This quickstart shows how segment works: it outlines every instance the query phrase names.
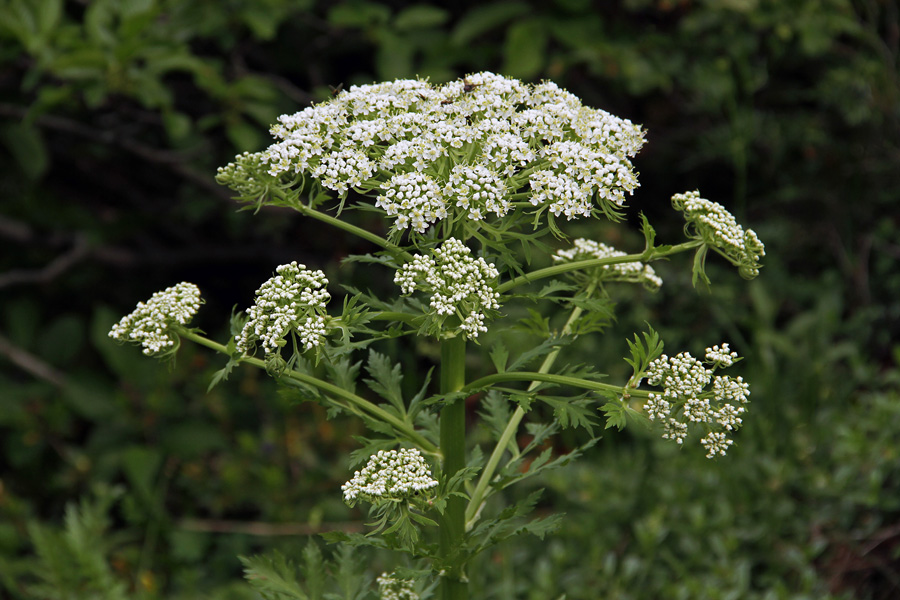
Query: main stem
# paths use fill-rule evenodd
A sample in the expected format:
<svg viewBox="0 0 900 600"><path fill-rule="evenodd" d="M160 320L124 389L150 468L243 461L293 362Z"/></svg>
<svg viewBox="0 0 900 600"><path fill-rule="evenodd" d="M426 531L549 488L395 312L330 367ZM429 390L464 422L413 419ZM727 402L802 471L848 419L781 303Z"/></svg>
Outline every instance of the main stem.
<svg viewBox="0 0 900 600"><path fill-rule="evenodd" d="M467 584L463 579L464 557L455 554L462 544L465 528L465 499L454 494L449 499L440 523L440 555L447 564L448 571L441 580L442 600L465 600L468 596ZM443 457L443 476L449 479L466 465L465 446L465 400L460 398L443 406L440 418L440 446ZM466 347L465 338L461 335L441 341L440 393L446 395L459 391L465 386L465 367Z"/></svg>

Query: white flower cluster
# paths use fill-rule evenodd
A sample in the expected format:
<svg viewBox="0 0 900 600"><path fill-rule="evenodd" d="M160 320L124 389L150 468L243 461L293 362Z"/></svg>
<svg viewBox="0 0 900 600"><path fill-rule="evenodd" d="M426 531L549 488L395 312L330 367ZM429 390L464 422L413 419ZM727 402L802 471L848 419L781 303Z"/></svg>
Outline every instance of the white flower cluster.
<svg viewBox="0 0 900 600"><path fill-rule="evenodd" d="M344 196L350 189L381 192L375 204L393 218L395 230L411 229L422 234L434 222L462 214L477 222L491 214L502 217L514 208L507 197L524 188L532 205L570 219L591 215L597 201L607 210L621 205L639 184L630 160L644 144L644 131L632 122L583 105L579 98L550 82L533 85L484 71L438 86L423 80L404 80L352 87L324 102L281 117L271 131L278 141L259 154L237 156L236 162L246 164L245 170L264 168L271 177L309 173L325 187ZM239 164L220 168L220 181L241 192L240 176L246 176Z"/></svg>
<svg viewBox="0 0 900 600"><path fill-rule="evenodd" d="M320 344L326 335L325 308L331 296L325 289L329 282L321 270L311 271L297 261L276 267L276 275L265 282L256 292L255 304L246 311L249 317L236 341L238 350L244 353L250 352L258 341L266 354L272 353L285 344L284 338L291 332L295 332L304 348L308 350Z"/></svg>
<svg viewBox="0 0 900 600"><path fill-rule="evenodd" d="M384 572L375 580L379 586L379 592L381 600L419 600L420 596L415 590L414 581L406 579L400 579L396 577L394 573L390 574Z"/></svg>
<svg viewBox="0 0 900 600"><path fill-rule="evenodd" d="M657 290L662 286L663 282L650 265L638 261L605 265L597 269L591 269L592 273L597 275L600 280L633 282L642 284L650 290ZM583 238L574 240L574 245L571 249L558 250L552 258L558 262L572 262L590 259L599 259L626 256L625 252L619 251L603 243Z"/></svg>
<svg viewBox="0 0 900 600"><path fill-rule="evenodd" d="M728 344L706 348L706 362L713 368L709 368L685 351L671 358L664 354L649 364L647 372L647 384L664 388L663 393L651 393L645 405L650 420L661 422L664 430L663 438L670 439L682 444L688 433L688 423L702 424L708 431L700 441L706 449L708 458L725 454L732 441L726 434L740 427L750 393L749 386L741 377L714 376L715 368L731 366L738 358L737 354L730 351ZM711 381L712 389L708 389Z"/></svg>
<svg viewBox="0 0 900 600"><path fill-rule="evenodd" d="M353 478L341 486L345 502L352 504L359 498L373 502L379 499L393 499L409 497L437 486L438 482L432 478L431 471L418 449L402 449L400 450L380 451L371 457L363 469L355 472Z"/></svg>
<svg viewBox="0 0 900 600"><path fill-rule="evenodd" d="M433 250L433 256L417 255L396 272L394 280L401 288L403 294L410 294L418 288L432 292L430 306L440 318L456 314L462 323L459 327L469 339L477 338L480 333L488 331L485 325L485 311L499 309L499 295L491 284L500 276L496 267L481 257L476 259L471 256L471 250L457 238L449 238L437 249Z"/></svg>
<svg viewBox="0 0 900 600"><path fill-rule="evenodd" d="M133 312L123 317L109 332L109 337L122 341L137 342L141 344L145 355L154 355L174 347L175 343L170 328L173 323L185 326L197 311L202 303L199 290L194 284L182 282L161 292L155 292L148 301L139 303Z"/></svg>
<svg viewBox="0 0 900 600"><path fill-rule="evenodd" d="M683 212L689 227L693 228L696 236L715 249L737 267L742 277L751 279L759 275L760 258L765 255L764 245L753 230L745 230L737 222L733 215L720 204L700 197L698 190L674 195L672 199L673 208Z"/></svg>

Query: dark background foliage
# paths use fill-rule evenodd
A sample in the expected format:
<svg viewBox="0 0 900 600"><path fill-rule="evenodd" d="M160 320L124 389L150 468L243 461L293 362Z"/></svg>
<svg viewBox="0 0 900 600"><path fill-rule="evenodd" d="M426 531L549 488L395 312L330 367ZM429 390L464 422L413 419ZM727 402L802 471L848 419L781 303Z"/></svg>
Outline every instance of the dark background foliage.
<svg viewBox="0 0 900 600"><path fill-rule="evenodd" d="M677 451L640 429L610 434L579 463L546 479L546 509L567 511L566 525L556 538L501 547L474 583L482 597L556 598L893 598L900 594L900 268L900 7L895 0L740 0L504 1L444 3L289 0L0 0L0 556L0 588L12 597L248 597L235 556L277 546L292 551L318 530L360 528L363 516L342 506L337 492L358 428L279 392L258 372L239 370L226 385L205 392L218 358L186 346L171 370L107 340L109 325L152 292L183 280L197 283L208 300L196 324L223 340L233 305L243 306L276 265L296 259L326 270L332 280L365 275L337 269L342 256L369 249L281 210L242 213L214 181L215 170L240 151L263 149L274 118L328 97L340 86L418 75L438 82L486 69L531 81L549 77L593 105L645 125L649 142L636 160L643 184L631 201L631 226L642 210L667 240L681 236L667 198L690 188L726 205L767 243L766 269L750 285L714 264L712 292L691 290L687 263L661 265L666 284L658 296L618 289L619 322L606 333L583 341L576 350L614 375L623 370L624 339L650 321L671 347L695 350L727 338L747 359L741 366L753 386L753 408L730 456L710 463L696 447ZM638 241L618 228L578 224L572 234L603 235L623 247Z"/></svg>

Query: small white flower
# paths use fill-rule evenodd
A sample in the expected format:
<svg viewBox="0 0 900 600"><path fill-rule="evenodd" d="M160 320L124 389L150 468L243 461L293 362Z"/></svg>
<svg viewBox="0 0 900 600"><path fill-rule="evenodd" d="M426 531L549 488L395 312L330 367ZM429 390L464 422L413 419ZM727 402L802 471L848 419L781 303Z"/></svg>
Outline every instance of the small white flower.
<svg viewBox="0 0 900 600"><path fill-rule="evenodd" d="M701 439L701 444L708 450L707 458L712 458L718 455L725 456L728 448L733 444L733 440L729 439L724 433L718 432L710 432Z"/></svg>
<svg viewBox="0 0 900 600"><path fill-rule="evenodd" d="M157 292L145 303L139 303L134 311L120 320L109 332L109 337L122 341L137 342L141 344L145 355L154 355L174 347L175 343L170 328L171 324L186 325L197 311L202 303L199 290L194 284L182 282L161 292Z"/></svg>
<svg viewBox="0 0 900 600"><path fill-rule="evenodd" d="M729 344L723 343L721 347L718 345L706 349L706 357L707 361L722 367L729 367L739 358L737 353L730 350Z"/></svg>

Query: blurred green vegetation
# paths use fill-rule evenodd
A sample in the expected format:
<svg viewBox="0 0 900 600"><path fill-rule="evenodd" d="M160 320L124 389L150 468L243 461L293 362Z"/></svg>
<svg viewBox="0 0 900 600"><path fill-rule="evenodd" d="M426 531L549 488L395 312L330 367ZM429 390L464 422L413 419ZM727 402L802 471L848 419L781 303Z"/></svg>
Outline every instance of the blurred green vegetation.
<svg viewBox="0 0 900 600"><path fill-rule="evenodd" d="M665 240L681 236L667 198L690 188L726 205L767 243L767 265L750 286L729 270L711 271L712 292L694 292L684 263L658 267L667 284L658 296L621 288L617 326L568 350L614 374L624 371L625 340L650 321L671 348L699 349L726 339L748 359L740 365L753 390L751 410L728 458L708 462L696 448L678 452L639 429L610 434L579 463L546 478L546 508L569 515L559 536L501 547L473 586L482 598L850 598L889 599L900 595L900 94L900 5L894 0L625 0L603 3L578 0L435 3L291 0L0 0L0 535L0 588L11 598L250 598L237 557L273 547L298 557L310 534L333 528L360 529L362 516L342 505L338 491L358 424L326 420L322 411L279 392L261 374L242 370L208 394L205 388L220 359L186 346L171 370L107 339L109 325L151 293L185 279L199 284L207 301L197 324L223 340L232 306L243 307L274 266L294 259L323 268L333 281L341 257L364 248L278 209L243 215L214 182L215 169L240 151L262 149L274 117L328 97L337 86L419 75L439 81L486 69L529 80L550 78L593 105L646 125L649 142L637 159L642 185L632 200L631 218L644 211ZM640 242L604 225L579 224L570 229L624 247ZM563 436L559 452L578 443Z"/></svg>

